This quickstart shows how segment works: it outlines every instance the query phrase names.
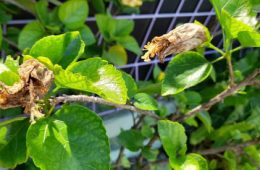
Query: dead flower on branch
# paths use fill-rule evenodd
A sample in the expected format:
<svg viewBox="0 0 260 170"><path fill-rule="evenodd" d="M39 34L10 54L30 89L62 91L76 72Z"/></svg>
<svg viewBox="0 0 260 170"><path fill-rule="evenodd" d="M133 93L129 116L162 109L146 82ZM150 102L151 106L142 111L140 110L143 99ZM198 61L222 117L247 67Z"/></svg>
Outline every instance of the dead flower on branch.
<svg viewBox="0 0 260 170"><path fill-rule="evenodd" d="M52 83L54 77L53 72L49 70L42 64L34 59L25 61L20 67L19 70L20 81L16 83L12 86L8 86L0 82L0 88L1 86L0 95L0 109L6 109L20 106L25 108L24 112L30 114L31 114L31 121L34 121L34 117L41 117L42 115L39 108L36 104L36 101L43 98L48 91Z"/></svg>
<svg viewBox="0 0 260 170"><path fill-rule="evenodd" d="M168 33L158 37L154 37L151 42L148 42L148 44L144 46L144 49L148 51L141 57L144 61L149 62L150 58L154 58L157 55L160 61L160 62L164 62L164 58L169 55L172 54L177 54L182 52L191 50L199 46L208 40L207 39L206 33L203 27L197 24L191 23L187 23L177 27L173 30L169 32Z"/></svg>

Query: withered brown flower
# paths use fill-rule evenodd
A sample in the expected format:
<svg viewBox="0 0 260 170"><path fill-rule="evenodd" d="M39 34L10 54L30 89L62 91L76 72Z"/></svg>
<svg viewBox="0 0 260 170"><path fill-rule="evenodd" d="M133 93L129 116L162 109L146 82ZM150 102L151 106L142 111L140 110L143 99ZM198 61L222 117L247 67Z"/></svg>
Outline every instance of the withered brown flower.
<svg viewBox="0 0 260 170"><path fill-rule="evenodd" d="M52 83L53 79L53 72L46 67L37 60L35 59L31 59L26 61L21 65L20 64L19 71L20 81L16 83L12 86L8 86L0 82L0 88L1 86L0 95L0 108L3 109L11 108L15 107L20 106L25 108L25 113L32 114L32 112L34 112L33 114L39 114L41 113L37 113L37 108L36 103L35 105L36 100L42 99L44 96L48 91Z"/></svg>
<svg viewBox="0 0 260 170"><path fill-rule="evenodd" d="M199 46L203 43L207 41L207 38L206 33L203 27L197 24L193 23L187 23L177 27L168 33L158 37L158 36L154 37L151 42L148 42L148 44L144 46L144 49L148 51L141 57L144 61L149 62L150 58L154 58L157 55L160 61L160 62L164 62L164 58L169 55L172 54L176 54L187 51L191 50Z"/></svg>

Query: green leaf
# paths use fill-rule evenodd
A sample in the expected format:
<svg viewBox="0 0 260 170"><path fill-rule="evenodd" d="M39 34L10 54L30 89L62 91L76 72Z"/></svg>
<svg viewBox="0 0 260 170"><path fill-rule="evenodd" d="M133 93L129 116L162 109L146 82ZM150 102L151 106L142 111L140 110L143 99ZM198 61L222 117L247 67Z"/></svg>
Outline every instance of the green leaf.
<svg viewBox="0 0 260 170"><path fill-rule="evenodd" d="M144 137L151 138L153 135L155 131L152 127L149 126L144 124L141 128L141 132Z"/></svg>
<svg viewBox="0 0 260 170"><path fill-rule="evenodd" d="M135 81L132 76L122 71L121 74L122 72L122 76L125 82L125 83L127 90L127 94L129 99L133 97L137 92L138 88L137 89L137 85Z"/></svg>
<svg viewBox="0 0 260 170"><path fill-rule="evenodd" d="M232 139L233 134L232 133L236 131L240 133L244 132L248 132L248 131L253 129L256 127L250 122L249 122L243 121L245 122L240 122L231 124L223 125L218 129L214 130L210 135L211 141L212 139L215 143L215 146L220 146L224 145L227 141Z"/></svg>
<svg viewBox="0 0 260 170"><path fill-rule="evenodd" d="M12 85L20 80L20 78L17 72L14 72L4 64L0 63L0 81L4 83L5 85L12 86Z"/></svg>
<svg viewBox="0 0 260 170"><path fill-rule="evenodd" d="M5 10L0 8L0 17L1 15L0 20L0 24L4 24L11 20L12 19L12 15L8 14Z"/></svg>
<svg viewBox="0 0 260 170"><path fill-rule="evenodd" d="M134 21L132 20L116 20L115 31L114 29L113 36L118 37L126 36L130 34L133 31L134 27Z"/></svg>
<svg viewBox="0 0 260 170"><path fill-rule="evenodd" d="M212 69L212 65L201 55L199 53L193 52L184 52L174 57L168 65L165 72L166 75L164 80L162 84L162 94L163 96L172 94L176 94L179 93L188 88L194 86L198 84L207 78L210 74Z"/></svg>
<svg viewBox="0 0 260 170"><path fill-rule="evenodd" d="M218 161L216 159L212 159L212 161L211 159L208 165L210 170L216 170L217 169Z"/></svg>
<svg viewBox="0 0 260 170"><path fill-rule="evenodd" d="M149 95L145 93L137 93L134 97L135 100L134 105L136 107L143 110L158 110L158 105L156 100Z"/></svg>
<svg viewBox="0 0 260 170"><path fill-rule="evenodd" d="M218 18L223 28L226 35L226 39L232 38L236 38L237 37L237 33L241 31L253 31L257 23L256 14L257 13L253 10L253 6L251 1L247 0L211 0L211 2L215 9Z"/></svg>
<svg viewBox="0 0 260 170"><path fill-rule="evenodd" d="M35 42L45 36L46 34L44 29L40 22L36 21L33 21L25 26L22 30L19 35L18 42L18 47L20 50L24 50L26 48L31 48Z"/></svg>
<svg viewBox="0 0 260 170"><path fill-rule="evenodd" d="M127 54L124 48L120 45L114 45L109 48L108 52L105 52L102 57L107 60L116 65L121 66L127 64L127 58L128 60Z"/></svg>
<svg viewBox="0 0 260 170"><path fill-rule="evenodd" d="M72 73L72 72L67 70L63 70L60 66L55 65L54 68L55 79L55 83L58 87L65 88L69 88L73 89L86 91L89 90L90 84L91 83L87 81L85 76L83 76L77 73Z"/></svg>
<svg viewBox="0 0 260 170"><path fill-rule="evenodd" d="M116 39L117 43L123 46L124 47L128 50L138 55L142 54L142 52L137 41L136 41L134 37L130 36L123 36L125 37L120 37Z"/></svg>
<svg viewBox="0 0 260 170"><path fill-rule="evenodd" d="M108 170L110 161L109 156L109 148L108 137L106 136L106 132L101 120L95 113L84 107L79 105L65 105L55 113L54 117L50 117L43 119L41 119L34 124L32 124L28 130L26 143L27 145L28 151L36 166L42 169L50 169L54 170L69 169L86 170L84 169Z"/></svg>
<svg viewBox="0 0 260 170"><path fill-rule="evenodd" d="M164 149L169 157L174 160L178 157L179 158L185 156L185 155L187 148L186 144L187 138L184 127L180 124L176 122L172 122L167 120L160 120L158 124L158 130L161 141Z"/></svg>
<svg viewBox="0 0 260 170"><path fill-rule="evenodd" d="M125 40L124 44L127 44L128 42L128 48L133 48L131 49L137 51L137 50L135 46L138 45L134 38L130 36L129 35L133 30L134 26L134 22L131 20L119 20L115 19L108 15L101 14L97 14L96 17L97 25L101 33L106 41L111 41L115 40L117 41L121 39L125 39ZM125 37L131 37L131 38L126 39ZM123 43L120 45L123 45L124 47Z"/></svg>
<svg viewBox="0 0 260 170"><path fill-rule="evenodd" d="M253 5L253 9L258 10L260 10L260 1L258 0L250 0L251 4Z"/></svg>
<svg viewBox="0 0 260 170"><path fill-rule="evenodd" d="M153 72L153 77L155 80L158 79L159 76L162 71L160 67L159 67L157 63L154 67Z"/></svg>
<svg viewBox="0 0 260 170"><path fill-rule="evenodd" d="M29 126L29 120L23 117L24 118L12 119L7 121L9 122L6 123L2 122L0 126L0 167L5 168L9 168L13 169L14 168L19 164L26 162L28 155L26 147L26 132Z"/></svg>
<svg viewBox="0 0 260 170"><path fill-rule="evenodd" d="M15 107L17 108L2 109L0 109L0 118L3 117L7 118L8 117L13 117L23 113L23 109L20 107Z"/></svg>
<svg viewBox="0 0 260 170"><path fill-rule="evenodd" d="M1 50L2 42L2 26L0 24L0 48Z"/></svg>
<svg viewBox="0 0 260 170"><path fill-rule="evenodd" d="M206 127L204 126L200 126L197 130L193 131L191 135L189 141L190 139L190 143L193 145L196 145L200 143L206 138L208 137L208 132Z"/></svg>
<svg viewBox="0 0 260 170"><path fill-rule="evenodd" d="M96 22L99 30L106 41L111 41L113 39L113 35L112 34L115 30L116 24L116 20L114 19L110 16L102 14L98 14L97 16L96 14Z"/></svg>
<svg viewBox="0 0 260 170"><path fill-rule="evenodd" d="M192 153L187 155L185 161L181 166L181 170L208 170L208 167L207 160L200 155L198 154Z"/></svg>
<svg viewBox="0 0 260 170"><path fill-rule="evenodd" d="M50 59L46 57L37 57L37 60L45 65L48 69L53 70L54 70L54 66Z"/></svg>
<svg viewBox="0 0 260 170"><path fill-rule="evenodd" d="M202 100L202 99L199 93L194 91L187 91L186 93L185 91L185 96L187 100L186 103L189 105L193 106L199 104Z"/></svg>
<svg viewBox="0 0 260 170"><path fill-rule="evenodd" d="M230 15L227 11L223 10L222 11L222 15L225 20L223 20L223 27L225 31L228 38L237 38L239 32L243 31L247 31L254 32L255 30L255 28L251 26L246 24L242 21L231 16Z"/></svg>
<svg viewBox="0 0 260 170"><path fill-rule="evenodd" d="M9 55L8 55L5 61L5 65L13 72L18 74L19 64L19 58L16 60L15 60Z"/></svg>
<svg viewBox="0 0 260 170"><path fill-rule="evenodd" d="M127 157L123 155L120 161L120 165L125 168L130 168L131 166L131 164Z"/></svg>
<svg viewBox="0 0 260 170"><path fill-rule="evenodd" d="M48 24L49 20L48 2L48 0L41 0L37 2L36 1L35 8L36 14L39 19L44 25Z"/></svg>
<svg viewBox="0 0 260 170"><path fill-rule="evenodd" d="M229 13L231 17L236 18L244 22L245 24L253 26L255 25L257 21L256 18L256 13L253 9L252 1L246 0L211 0L212 3L215 9L217 15L221 23L223 22L221 21L225 20L222 15L222 10L224 10L228 13Z"/></svg>
<svg viewBox="0 0 260 170"><path fill-rule="evenodd" d="M92 3L92 4L94 8L97 13L105 13L106 7L105 9L105 4L103 0L95 0L90 2Z"/></svg>
<svg viewBox="0 0 260 170"><path fill-rule="evenodd" d="M95 37L91 30L88 26L85 25L78 30L79 31L82 38L82 39L87 46L94 44L96 41Z"/></svg>
<svg viewBox="0 0 260 170"><path fill-rule="evenodd" d="M59 64L65 68L72 62L77 60L84 51L85 43L81 40L80 33L76 31L74 32L68 32L64 34L58 35L53 35L45 37L36 42L33 46L30 51L30 55L36 58L40 56L48 57L52 62L54 64Z"/></svg>
<svg viewBox="0 0 260 170"><path fill-rule="evenodd" d="M208 132L211 132L213 128L212 127L212 123L211 118L208 112L204 111L200 112L197 114L197 116L202 122L206 128Z"/></svg>
<svg viewBox="0 0 260 170"><path fill-rule="evenodd" d="M242 31L244 32L239 32L238 35L238 40L242 46L247 47L260 47L260 33L256 32Z"/></svg>
<svg viewBox="0 0 260 170"><path fill-rule="evenodd" d="M237 170L237 165L236 156L237 158L236 154L231 151L225 151L224 156L225 162L226 160L226 165L229 170Z"/></svg>
<svg viewBox="0 0 260 170"><path fill-rule="evenodd" d="M88 86L85 90L85 88L81 88L81 90L95 93L107 100L120 104L124 104L126 103L127 95L127 91L125 83L123 78L122 77L122 73L113 66L107 63L108 62L99 58L92 58L85 60L78 62L77 62L68 69L74 73L78 73L86 78L86 83L87 81Z"/></svg>
<svg viewBox="0 0 260 170"><path fill-rule="evenodd" d="M147 160L151 161L155 161L156 160L159 153L159 150L150 148L151 147L144 147L142 150L142 154Z"/></svg>
<svg viewBox="0 0 260 170"><path fill-rule="evenodd" d="M119 134L118 138L118 142L125 147L131 151L137 151L142 148L144 144L143 144L145 139L142 135L140 131L133 129L129 130L123 131Z"/></svg>
<svg viewBox="0 0 260 170"><path fill-rule="evenodd" d="M76 29L82 27L88 15L89 10L87 2L84 0L69 0L61 5L59 8L59 13L58 13L60 20L64 23L67 28L72 29Z"/></svg>
<svg viewBox="0 0 260 170"><path fill-rule="evenodd" d="M15 73L11 71L6 71L1 73L0 74L0 81L4 83L6 85L11 86L15 83L19 81L20 79L19 75L18 75ZM1 68L1 63L0 66Z"/></svg>

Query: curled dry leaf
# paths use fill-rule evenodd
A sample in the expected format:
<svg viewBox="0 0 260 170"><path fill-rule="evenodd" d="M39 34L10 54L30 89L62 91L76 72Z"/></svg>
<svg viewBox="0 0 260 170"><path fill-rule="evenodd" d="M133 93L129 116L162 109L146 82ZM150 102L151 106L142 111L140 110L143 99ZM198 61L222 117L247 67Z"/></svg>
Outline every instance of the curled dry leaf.
<svg viewBox="0 0 260 170"><path fill-rule="evenodd" d="M141 57L146 62L150 61L150 58L154 58L157 54L160 61L163 62L165 57L171 54L177 54L182 52L191 50L199 46L203 43L207 41L207 38L206 33L203 27L199 25L192 23L187 23L177 27L173 30L169 32L168 33L158 37L154 37L151 42L148 42L148 44L144 46L144 49L148 51Z"/></svg>
<svg viewBox="0 0 260 170"><path fill-rule="evenodd" d="M3 109L11 108L19 106L21 106L25 108L25 113L37 115L39 116L40 115L39 110L36 105L35 102L40 99L44 97L44 96L48 91L52 83L54 76L53 77L53 72L49 70L42 64L38 61L34 59L31 59L26 61L21 65L20 66L19 71L20 81L16 83L12 86L7 86L1 82L0 83L1 88L0 93L0 108Z"/></svg>

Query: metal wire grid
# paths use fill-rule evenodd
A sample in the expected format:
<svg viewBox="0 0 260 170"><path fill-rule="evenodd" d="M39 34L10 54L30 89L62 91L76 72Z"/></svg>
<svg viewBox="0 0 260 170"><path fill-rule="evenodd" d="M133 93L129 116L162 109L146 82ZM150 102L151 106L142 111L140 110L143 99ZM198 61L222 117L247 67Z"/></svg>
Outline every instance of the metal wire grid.
<svg viewBox="0 0 260 170"><path fill-rule="evenodd" d="M193 12L181 12L184 7L185 2L191 0L180 0L177 8L176 12L168 13L160 13L162 7L166 0L158 0L154 3L158 3L154 12L155 13L147 14L141 14L123 15L113 16L114 18L121 19L131 19L135 21L140 20L150 20L143 39L140 43L142 48L149 40L149 37L153 29L157 25L155 24L158 19L162 19L166 18L171 19L171 21L168 27L167 32L171 30L177 23L177 18L189 18L189 22L193 22L195 19L195 17L207 17L203 23L203 24L207 26L212 18L215 17L215 13L212 7L209 11L203 12L199 12L200 7L201 9L202 4L210 0L198 0ZM151 76L155 64L159 63L159 60L155 59L150 62L145 62L141 61L140 56L136 56L134 62L128 64L117 68L122 69L130 69L130 74L134 77L136 81L140 80L140 71L147 71L144 80L148 80ZM3 26L3 34L6 34L7 25L8 26L24 25L34 20L30 19L24 19L22 20L13 20L4 25ZM108 110L98 113L103 116L112 114L122 109L114 109ZM220 29L219 24L216 24L214 28L211 28L212 32L211 32L214 36ZM94 22L96 21L95 17L90 16L92 17L88 17L87 22ZM206 55L214 54L216 51L206 51L205 54ZM220 49L224 41L220 40L217 45ZM95 112L97 109L97 104L92 104L92 108ZM110 12L114 4L110 3L108 9ZM144 66L148 66L149 68L145 70L139 68ZM171 60L171 56L165 60L166 63ZM6 55L4 50L2 52L2 58ZM100 35L98 42L101 43L102 39Z"/></svg>

